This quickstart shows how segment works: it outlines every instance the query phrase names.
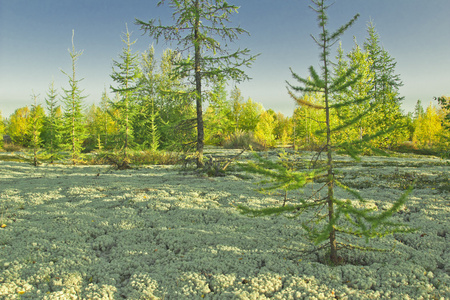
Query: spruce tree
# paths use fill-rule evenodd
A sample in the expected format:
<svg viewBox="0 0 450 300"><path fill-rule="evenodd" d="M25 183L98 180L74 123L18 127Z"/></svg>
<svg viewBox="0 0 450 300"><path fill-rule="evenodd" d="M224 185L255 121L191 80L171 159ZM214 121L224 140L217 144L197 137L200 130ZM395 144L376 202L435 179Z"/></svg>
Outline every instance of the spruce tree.
<svg viewBox="0 0 450 300"><path fill-rule="evenodd" d="M261 174L270 178L261 182L266 190L282 189L286 191L301 188L311 182L325 183L316 190L326 189L325 197L306 199L299 199L300 204L260 209L253 209L242 206L237 207L245 214L256 216L294 212L297 216L306 210L315 210L314 216L310 222L303 221L302 225L308 239L317 245L325 243L321 248L327 247L328 251L327 260L334 264L341 264L343 259L338 256L338 250L344 247L360 249L370 249L344 242L346 236L364 237L367 243L372 238L394 233L407 232L412 231L403 224L394 223L389 220L390 216L399 210L405 202L410 191L411 187L398 199L390 209L377 214L373 209L359 208L353 205L350 200L335 199L334 192L336 188L345 189L361 203L365 200L355 191L339 182L335 175L336 171L333 159L334 151L341 149L347 150L347 153L355 157L362 149L361 144L367 141L369 137L364 137L362 141L338 144L333 139L333 133L355 124L364 114L357 115L343 124L333 124L333 113L342 107L368 101L368 97L360 98L356 95L344 103L335 102L336 95L346 92L354 86L360 78L356 71L356 67L350 67L342 76L333 76L331 68L330 51L341 35L355 22L359 15L355 15L349 22L330 34L327 28L328 18L326 12L328 6L324 0L312 0L312 9L317 12L320 31L319 37L312 37L320 49L321 72L319 74L312 66L309 68L310 78L302 78L291 70L293 78L299 82L301 86L294 86L288 83L288 88L292 97L298 102L316 109L323 110L325 114L325 144L321 147L326 153L326 164L322 167L306 172L298 171L286 164L274 162L258 157L258 163L251 162L243 166L249 171ZM306 102L302 97L296 96L297 92L307 93L316 92L323 95L324 103L320 105Z"/></svg>
<svg viewBox="0 0 450 300"><path fill-rule="evenodd" d="M60 149L61 144L62 140L61 139L62 125L61 111L59 106L57 106L57 92L54 86L54 81L52 81L49 87L47 94L47 98L45 99L47 107L48 116L45 123L46 135L45 134L46 149L49 153L51 162L52 164L57 157L57 153Z"/></svg>
<svg viewBox="0 0 450 300"><path fill-rule="evenodd" d="M153 45L148 50L143 53L141 57L141 70L142 74L139 85L140 87L138 93L140 98L139 101L139 107L138 114L135 119L136 125L135 129L136 131L136 139L139 140L139 143L148 147L153 151L157 151L160 146L160 140L161 136L159 130L157 122L158 122L159 111L155 105L155 101L158 94L158 76L157 67Z"/></svg>
<svg viewBox="0 0 450 300"><path fill-rule="evenodd" d="M117 120L120 126L120 137L121 143L120 147L123 152L123 168L129 164L128 150L134 139L132 122L136 112L136 101L134 91L138 88L139 84L140 71L139 67L138 54L131 52L131 47L136 41L131 42L130 37L131 36L126 25L126 31L122 40L125 46L120 57L122 61L113 61L113 71L111 78L119 85L116 87L110 86L113 92L119 95L120 99L119 101L114 103L114 108L118 109L120 114L120 119ZM114 69L115 66L118 70Z"/></svg>
<svg viewBox="0 0 450 300"><path fill-rule="evenodd" d="M195 107L192 106L192 102L187 91L188 87L184 84L182 77L175 71L182 58L180 54L171 49L165 49L159 63L159 71L156 75L156 89L157 93L154 103L155 109L158 113L157 126L159 128L161 147L175 151L191 152L196 146L196 128Z"/></svg>
<svg viewBox="0 0 450 300"><path fill-rule="evenodd" d="M259 121L260 116L264 111L264 107L259 103L254 101L249 97L246 102L242 103L240 108L239 119L238 129L247 132L254 132Z"/></svg>
<svg viewBox="0 0 450 300"><path fill-rule="evenodd" d="M255 57L249 56L249 49L232 51L228 50L228 43L237 39L239 35L247 32L239 27L230 27L225 24L230 21L231 14L236 13L239 7L229 4L224 0L169 0L170 6L174 10L173 17L175 25L163 26L160 21L157 26L155 19L146 22L136 19L136 23L158 41L162 37L167 41L175 41L178 45L181 52L188 54L186 58L179 62L175 71L185 77L193 77L195 86L190 93L196 104L197 145L197 167L203 167L204 126L203 117L204 85L213 78L220 76L237 81L245 80L250 78L241 70L241 66L249 66ZM167 1L162 0L158 2L158 7Z"/></svg>
<svg viewBox="0 0 450 300"><path fill-rule="evenodd" d="M338 77L343 76L352 68L354 69L353 75L348 77L349 80L354 80L357 76L358 80L352 85L352 90L348 89L334 95L334 103L348 104L341 107L334 112L337 116L336 122L341 125L345 123L356 115L365 115L365 118L359 118L353 126L347 126L345 129L335 132L335 138L337 141L354 140L362 140L364 135L373 133L374 121L370 116L369 112L373 110L369 101L364 101L352 104L348 103L356 96L362 99L368 99L374 85L373 82L374 76L371 70L372 62L368 54L361 49L355 39L355 45L351 52L346 55L348 60L345 59L341 43L338 49L337 62L334 69L334 75Z"/></svg>
<svg viewBox="0 0 450 300"><path fill-rule="evenodd" d="M423 107L422 104L421 99L417 100L414 110L414 114L413 117L415 120L424 115L425 112Z"/></svg>
<svg viewBox="0 0 450 300"><path fill-rule="evenodd" d="M372 111L371 121L371 127L375 130L372 132L381 131L385 131L390 128L389 135L374 139L370 142L375 146L388 148L394 145L406 135L405 120L401 112L400 107L403 100L399 93L399 89L403 84L399 75L395 72L396 64L395 59L391 57L387 50L380 45L380 38L375 29L375 26L372 21L369 22L367 31L369 35L367 39L364 43L364 49L368 55L368 59L371 63L371 72L373 77L372 90L370 91L371 103L378 107Z"/></svg>
<svg viewBox="0 0 450 300"><path fill-rule="evenodd" d="M230 97L231 107L231 111L230 111L232 122L234 129L233 131L236 132L241 128L241 121L242 109L244 101L244 97L243 97L240 89L236 86L235 86L231 92Z"/></svg>
<svg viewBox="0 0 450 300"><path fill-rule="evenodd" d="M109 136L114 131L116 123L112 119L113 111L112 113L111 101L109 97L106 88L105 89L102 94L100 104L100 108L96 117L98 118L102 129L100 130L102 138L103 147L108 149L109 143Z"/></svg>
<svg viewBox="0 0 450 300"><path fill-rule="evenodd" d="M86 137L85 122L83 112L83 102L84 96L82 96L82 91L79 86L82 79L77 79L76 74L76 63L80 55L82 55L83 51L76 51L73 40L74 38L74 30L72 33L72 48L69 52L72 62L72 74L69 74L62 71L69 79L69 89L63 89L64 95L62 99L64 107L64 128L65 148L69 150L70 152L72 163L75 165L79 159L81 152L83 149L83 143Z"/></svg>
<svg viewBox="0 0 450 300"><path fill-rule="evenodd" d="M231 131L232 123L229 117L231 113L231 107L230 103L227 99L226 84L226 80L222 78L218 78L213 84L213 87L210 93L208 109L205 114L205 143L216 145L222 145L227 134Z"/></svg>

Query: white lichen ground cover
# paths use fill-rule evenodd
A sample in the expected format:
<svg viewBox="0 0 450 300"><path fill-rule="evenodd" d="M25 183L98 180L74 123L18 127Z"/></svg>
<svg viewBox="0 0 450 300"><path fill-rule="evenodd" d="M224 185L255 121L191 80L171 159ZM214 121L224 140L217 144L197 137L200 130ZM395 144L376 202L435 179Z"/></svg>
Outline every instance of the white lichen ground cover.
<svg viewBox="0 0 450 300"><path fill-rule="evenodd" d="M217 178L210 178L181 173L176 167L150 166L133 170L117 171L105 166L84 166L46 165L36 168L24 163L0 161L0 223L7 225L0 230L0 299L334 299L450 299L450 200L449 164L437 158L393 158L363 157L360 163L350 163L348 158L339 156L337 164L341 180L360 191L370 206L385 209L397 198L413 178L417 183L408 203L394 219L419 228L416 233L390 236L380 240L372 240L369 245L393 250L385 253L341 250L340 254L348 263L333 268L320 263L315 253L307 254L296 250L311 249L298 220L290 220L283 217L251 218L240 215L234 206L239 203L254 207L282 204L282 197L262 195L255 191L254 179L233 175ZM345 197L344 193L337 192L337 197Z"/></svg>

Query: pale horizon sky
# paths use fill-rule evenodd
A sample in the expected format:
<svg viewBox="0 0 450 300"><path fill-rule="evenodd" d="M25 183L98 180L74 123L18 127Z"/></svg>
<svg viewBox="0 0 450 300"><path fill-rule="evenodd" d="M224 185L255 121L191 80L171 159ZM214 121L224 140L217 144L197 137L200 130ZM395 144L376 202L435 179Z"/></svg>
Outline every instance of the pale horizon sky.
<svg viewBox="0 0 450 300"><path fill-rule="evenodd" d="M83 50L77 65L78 78L84 78L80 85L84 92L86 106L99 103L105 86L110 94L109 87L113 83L110 77L113 59L118 60L123 47L121 36L127 24L133 40L138 39L132 50L142 52L154 44L158 59L165 48L177 46L161 43L157 44L134 24L135 17L145 21L161 18L164 25L172 24L171 11L168 5L156 7L156 0L41 0L0 0L0 110L3 117L8 117L18 108L32 104L32 93L39 94L39 103L44 104L49 85L54 80L59 93L68 86L68 79L61 71L71 72L71 62L68 50L71 46L72 30L76 31L74 41L76 50ZM353 38L362 46L367 36L367 23L372 20L380 37L381 44L397 62L396 72L404 83L399 92L405 99L402 106L403 111L412 111L419 98L426 107L435 96L450 95L450 0L337 0L328 11L330 32L342 25L359 12L361 18L343 35L342 42L345 53L350 51L354 45ZM240 6L239 13L233 16L231 25L239 25L250 33L235 42L235 47L248 48L254 54L261 54L250 69L244 69L253 80L238 85L246 101L249 97L266 108L291 116L294 108L294 103L287 94L285 81L296 83L291 79L290 66L299 76L308 77L308 66L319 67L319 51L309 34L318 35L319 31L316 20L317 15L308 6L312 3L308 0L229 0L230 3Z"/></svg>

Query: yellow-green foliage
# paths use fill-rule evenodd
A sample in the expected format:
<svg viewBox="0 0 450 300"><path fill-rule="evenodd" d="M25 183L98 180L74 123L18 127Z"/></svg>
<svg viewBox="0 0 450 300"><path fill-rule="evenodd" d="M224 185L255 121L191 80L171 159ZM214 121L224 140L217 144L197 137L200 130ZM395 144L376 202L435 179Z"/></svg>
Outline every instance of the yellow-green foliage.
<svg viewBox="0 0 450 300"><path fill-rule="evenodd" d="M279 111L276 115L276 126L274 130L274 133L276 138L281 145L287 145L292 143L293 129L293 125L292 118L286 117L281 113Z"/></svg>
<svg viewBox="0 0 450 300"><path fill-rule="evenodd" d="M276 143L274 131L276 126L276 122L273 115L266 111L260 114L258 123L255 130L255 137L258 141L260 143L266 148L270 148L274 147Z"/></svg>
<svg viewBox="0 0 450 300"><path fill-rule="evenodd" d="M237 128L246 131L254 131L258 123L260 115L264 112L264 109L260 103L256 102L249 98L246 102L241 105L240 108L238 124Z"/></svg>
<svg viewBox="0 0 450 300"><path fill-rule="evenodd" d="M416 123L416 127L414 133L413 141L420 147L431 147L436 146L439 142L439 134L443 131L442 124L442 115L439 114L437 108L430 103L424 114L419 116Z"/></svg>
<svg viewBox="0 0 450 300"><path fill-rule="evenodd" d="M5 128L1 112L0 110L0 149L3 145L3 136L5 133Z"/></svg>
<svg viewBox="0 0 450 300"><path fill-rule="evenodd" d="M255 150L264 150L264 146L257 141L251 132L247 132L240 130L239 130L234 133L226 137L223 147L225 148L232 149L247 149L251 148Z"/></svg>
<svg viewBox="0 0 450 300"><path fill-rule="evenodd" d="M13 143L26 146L27 142L27 136L29 132L30 114L30 109L27 107L23 107L18 109L11 115L8 126L7 132L10 136Z"/></svg>
<svg viewBox="0 0 450 300"><path fill-rule="evenodd" d="M303 149L314 149L316 148L325 141L325 136L317 133L319 131L324 129L325 115L324 110L316 108L308 104L319 106L323 105L323 96L319 93L315 93L309 92L304 94L301 99L295 99L299 106L295 109L293 119L295 130L295 145Z"/></svg>

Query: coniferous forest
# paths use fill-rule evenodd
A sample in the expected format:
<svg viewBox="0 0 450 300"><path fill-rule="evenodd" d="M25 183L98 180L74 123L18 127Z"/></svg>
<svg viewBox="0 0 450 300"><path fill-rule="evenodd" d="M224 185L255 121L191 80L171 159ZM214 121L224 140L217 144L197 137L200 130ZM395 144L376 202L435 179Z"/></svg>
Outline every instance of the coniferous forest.
<svg viewBox="0 0 450 300"><path fill-rule="evenodd" d="M69 51L71 70L62 70L67 80L60 88L50 81L45 96L32 94L29 106L18 108L10 117L0 118L1 158L18 164L0 166L5 173L4 181L21 187L0 191L6 203L1 205L1 250L26 243L25 258L9 253L2 263L6 275L0 278L0 283L7 283L0 293L47 295L70 295L78 299L165 299L178 299L227 297L231 299L301 299L311 296L321 299L359 298L364 299L418 296L427 299L449 296L448 224L447 195L450 190L447 160L450 156L450 97L439 95L425 103L418 99L413 113L402 112L401 78L396 69L396 61L385 48L374 24L369 21L363 43L354 42L350 51L345 52L339 38L360 19L358 14L336 29L329 29L328 18L329 1L311 0L310 8L317 16L317 32L312 34L312 42L317 45L319 66L303 70L291 68L285 91L296 105L292 115L287 116L242 95L239 83L250 79L246 72L258 58L257 49L231 49L227 44L249 32L228 22L239 7L222 0L161 0L157 6L168 5L173 11L173 24L163 24L159 19L135 20L135 25L156 44L171 42L177 49L166 48L159 57L152 46L142 53L133 51L134 39L127 25L122 35L123 49L112 62L111 86L104 88L101 99L88 106L76 62L83 59L83 52L77 49L74 31ZM32 243L20 227L26 219L32 229L49 216L54 217L48 223L59 229L48 229L47 237ZM232 155L212 157L205 154L208 149L233 149ZM412 167L402 165L403 153L413 154ZM14 279L22 268L25 279L23 284ZM30 191L15 180L23 175ZM419 257L425 251L431 252L427 258ZM15 236L24 234L25 242Z"/></svg>
<svg viewBox="0 0 450 300"><path fill-rule="evenodd" d="M72 60L72 70L63 70L68 82L60 88L50 82L46 96L31 96L29 106L19 108L10 116L3 116L0 121L0 134L8 135L10 139L0 141L4 150L36 149L42 159L69 158L73 163L82 162L83 153L114 151L127 162L135 151L158 153L169 151L195 152L201 167L203 145L244 148L252 145L254 149L267 149L284 145L298 149L319 150L327 140L322 134L327 119L324 110L319 109L326 101L323 91L308 89L294 95L295 89L287 89L297 106L291 116L286 116L271 108L266 109L254 99L242 97L238 82L249 79L244 70L257 58L248 48L235 52L222 46L221 41L238 39L240 34L248 34L244 29L231 27L226 22L230 14L238 10L236 6L225 4L214 4L225 13L210 20L216 29L212 30L197 19L189 20L194 25L176 24L172 27L156 26L156 20L144 21L136 20L136 24L155 41L163 44L164 40L169 40L189 51L166 49L160 57L156 57L153 45L143 53L133 52L134 41L127 27L122 36L123 50L112 63L113 69L110 75L114 84L104 90L103 95L94 105L84 103L83 78L78 78L77 60L83 60L83 51L76 50L76 38L72 37L72 43L68 59ZM401 108L403 98L399 91L403 81L396 71L396 61L382 45L382 41L371 21L367 26L367 34L363 43L354 42L352 49L346 54L340 44L335 52L329 54L333 62L329 69L329 74L338 77L352 70L352 87L335 93L329 100L335 112L330 115L333 123L342 125L344 129L331 134L335 143L359 141L385 130L385 134L371 138L368 144L367 153L373 152L368 148L445 155L449 145L448 97L439 95L434 99L417 100L414 112L405 114ZM191 6L176 5L174 15L205 9L201 0ZM346 106L353 97L357 97L361 100ZM198 34L199 29L206 34Z"/></svg>

